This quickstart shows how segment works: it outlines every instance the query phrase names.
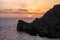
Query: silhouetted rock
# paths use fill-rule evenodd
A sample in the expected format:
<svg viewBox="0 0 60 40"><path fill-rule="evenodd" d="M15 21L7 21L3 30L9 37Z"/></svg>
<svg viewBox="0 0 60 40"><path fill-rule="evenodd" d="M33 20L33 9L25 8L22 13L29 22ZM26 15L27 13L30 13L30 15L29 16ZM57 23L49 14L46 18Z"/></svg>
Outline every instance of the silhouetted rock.
<svg viewBox="0 0 60 40"><path fill-rule="evenodd" d="M36 27L36 31L37 30L39 35L42 36L50 37L51 38L56 38L54 37L59 38L60 36L60 5L55 5L53 8L46 12L44 16L41 18L37 19L32 22L33 26Z"/></svg>
<svg viewBox="0 0 60 40"><path fill-rule="evenodd" d="M55 5L54 7L45 13L43 17L39 18L36 18L33 22L29 23L23 22L25 21L20 20L18 23L18 24L17 28L20 32L22 27L22 31L25 30L23 31L30 33L28 34L32 34L36 35L37 34L42 37L55 38L60 38L60 5Z"/></svg>
<svg viewBox="0 0 60 40"><path fill-rule="evenodd" d="M36 36L36 31L32 28L30 23L25 22L21 20L19 20L17 26L17 30L21 32L25 32L30 34L31 35Z"/></svg>

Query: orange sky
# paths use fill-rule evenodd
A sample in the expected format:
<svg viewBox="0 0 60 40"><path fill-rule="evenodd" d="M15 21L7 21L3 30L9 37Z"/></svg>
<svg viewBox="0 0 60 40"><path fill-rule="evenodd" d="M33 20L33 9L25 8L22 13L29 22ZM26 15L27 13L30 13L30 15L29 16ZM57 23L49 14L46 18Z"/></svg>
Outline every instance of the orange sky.
<svg viewBox="0 0 60 40"><path fill-rule="evenodd" d="M29 11L30 12L41 12L39 13L44 12L45 12L51 8L56 4L60 4L60 0L0 0L0 10L8 9L12 9L14 11L18 9L25 9ZM10 13L12 14L5 14L7 13L3 14L0 13L0 18L5 18L3 17L8 18L13 18L11 17L18 18L33 18L38 17L44 15L42 14L16 14Z"/></svg>
<svg viewBox="0 0 60 40"><path fill-rule="evenodd" d="M40 11L38 12L44 12L51 8L52 6L56 4L60 4L60 0L0 0L0 9L13 9L13 10L22 8L23 9L27 9L29 11L36 12Z"/></svg>
<svg viewBox="0 0 60 40"><path fill-rule="evenodd" d="M0 18L35 18L43 16L43 14L0 14Z"/></svg>

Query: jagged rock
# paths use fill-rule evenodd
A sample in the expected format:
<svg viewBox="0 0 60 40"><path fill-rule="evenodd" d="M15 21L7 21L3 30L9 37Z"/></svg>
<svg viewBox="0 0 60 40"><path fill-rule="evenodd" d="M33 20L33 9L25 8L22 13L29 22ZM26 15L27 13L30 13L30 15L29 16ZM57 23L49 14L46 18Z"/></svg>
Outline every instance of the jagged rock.
<svg viewBox="0 0 60 40"><path fill-rule="evenodd" d="M33 26L35 26L37 31L40 31L37 33L41 36L44 36L53 38L57 37L55 38L60 38L60 5L55 5L53 8L46 12L44 16L41 18L37 19L32 22ZM57 30L58 30L58 31L57 32Z"/></svg>
<svg viewBox="0 0 60 40"><path fill-rule="evenodd" d="M30 23L25 22L21 20L19 20L17 26L17 30L21 32L25 32L30 34L31 35L36 36L36 30L35 32L34 28L32 28Z"/></svg>
<svg viewBox="0 0 60 40"><path fill-rule="evenodd" d="M37 18L33 22L30 23L26 23L26 22L20 20L18 23L17 29L19 29L19 31L21 31L21 28L22 28L25 32L27 32L27 29L29 34L35 34L35 35L38 34L39 36L41 36L41 37L48 37L48 38L60 38L60 5L55 5L53 8L46 12L43 17L40 18ZM20 27L22 27L20 28Z"/></svg>
<svg viewBox="0 0 60 40"><path fill-rule="evenodd" d="M24 31L29 29L29 26L28 28L29 24L29 23L24 22L26 21L19 20L17 26L17 30L20 31Z"/></svg>

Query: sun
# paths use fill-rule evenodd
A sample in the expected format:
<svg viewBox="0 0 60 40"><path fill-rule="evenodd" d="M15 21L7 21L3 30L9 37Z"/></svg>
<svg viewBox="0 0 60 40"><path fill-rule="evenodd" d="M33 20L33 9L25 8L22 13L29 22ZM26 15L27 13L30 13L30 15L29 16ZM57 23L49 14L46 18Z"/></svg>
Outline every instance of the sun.
<svg viewBox="0 0 60 40"><path fill-rule="evenodd" d="M28 15L28 17L32 17L32 15Z"/></svg>

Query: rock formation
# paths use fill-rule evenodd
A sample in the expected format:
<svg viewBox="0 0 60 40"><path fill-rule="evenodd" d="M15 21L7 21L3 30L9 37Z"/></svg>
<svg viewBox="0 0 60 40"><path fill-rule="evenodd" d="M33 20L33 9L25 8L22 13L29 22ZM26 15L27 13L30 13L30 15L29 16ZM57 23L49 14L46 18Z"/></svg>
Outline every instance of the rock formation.
<svg viewBox="0 0 60 40"><path fill-rule="evenodd" d="M37 34L42 37L55 38L60 38L60 4L58 5L56 5L51 9L46 12L43 17L39 18L36 18L33 22L29 23L25 22L21 20L19 21L17 26L17 30L26 32L32 35L36 35Z"/></svg>
<svg viewBox="0 0 60 40"><path fill-rule="evenodd" d="M29 23L25 22L21 20L19 20L17 26L17 30L21 32L25 32L30 34L31 35L36 36L36 31L32 29L35 29L31 27L33 26Z"/></svg>

